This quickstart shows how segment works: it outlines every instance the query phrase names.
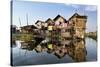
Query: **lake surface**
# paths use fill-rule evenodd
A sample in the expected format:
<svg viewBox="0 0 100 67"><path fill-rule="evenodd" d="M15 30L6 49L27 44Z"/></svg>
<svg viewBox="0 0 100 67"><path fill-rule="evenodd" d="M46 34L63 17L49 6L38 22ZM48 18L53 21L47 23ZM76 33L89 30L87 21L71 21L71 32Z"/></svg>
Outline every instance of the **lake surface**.
<svg viewBox="0 0 100 67"><path fill-rule="evenodd" d="M44 43L42 43L44 44L40 43L44 41L36 42L38 43L31 42L27 42L15 41L16 42L12 44L11 50L12 60L11 58L12 64L12 65L16 66L23 65L32 65L47 64L65 63L81 62L94 61L98 60L97 59L97 41L90 38L86 38L85 40L70 40L58 41L45 43L45 40Z"/></svg>

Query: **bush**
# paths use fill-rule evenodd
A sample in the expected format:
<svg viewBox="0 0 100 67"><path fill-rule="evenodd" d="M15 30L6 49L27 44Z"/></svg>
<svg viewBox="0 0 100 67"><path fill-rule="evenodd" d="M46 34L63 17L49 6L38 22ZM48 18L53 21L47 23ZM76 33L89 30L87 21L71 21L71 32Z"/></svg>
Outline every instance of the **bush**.
<svg viewBox="0 0 100 67"><path fill-rule="evenodd" d="M32 41L33 39L33 34L21 34L20 39L22 41L29 42L27 41Z"/></svg>

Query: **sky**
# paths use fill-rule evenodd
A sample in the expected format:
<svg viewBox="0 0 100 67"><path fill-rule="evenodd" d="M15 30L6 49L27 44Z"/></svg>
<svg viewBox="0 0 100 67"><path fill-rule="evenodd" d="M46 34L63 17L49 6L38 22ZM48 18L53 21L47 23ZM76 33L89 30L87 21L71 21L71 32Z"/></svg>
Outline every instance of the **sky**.
<svg viewBox="0 0 100 67"><path fill-rule="evenodd" d="M78 12L77 13L81 15L85 15L89 18L87 18L86 28L86 32L92 32L97 31L97 6L93 5L88 5L72 4L56 3L41 2L27 1L19 1L13 0L12 7L11 5L12 9L12 24L18 26L16 27L20 27L20 23L21 21L21 26L23 26L27 25L27 16L28 18L28 23L29 25L36 24L34 23L38 20L45 21L49 18L53 19L54 18L59 14L60 15L66 19L67 21L74 13ZM20 17L20 22L19 20Z"/></svg>

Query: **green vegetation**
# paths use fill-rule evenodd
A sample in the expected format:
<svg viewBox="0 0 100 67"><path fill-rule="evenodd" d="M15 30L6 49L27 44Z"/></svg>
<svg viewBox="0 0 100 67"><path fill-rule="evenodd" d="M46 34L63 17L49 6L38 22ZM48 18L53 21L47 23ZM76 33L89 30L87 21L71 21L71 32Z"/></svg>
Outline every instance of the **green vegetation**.
<svg viewBox="0 0 100 67"><path fill-rule="evenodd" d="M90 32L85 34L85 36L93 39L97 41L97 31L95 32Z"/></svg>
<svg viewBox="0 0 100 67"><path fill-rule="evenodd" d="M95 40L97 40L97 36L87 36Z"/></svg>
<svg viewBox="0 0 100 67"><path fill-rule="evenodd" d="M30 34L24 33L22 34L12 34L12 42L14 40L18 40L25 41L26 42L34 40L33 39L33 34Z"/></svg>
<svg viewBox="0 0 100 67"><path fill-rule="evenodd" d="M33 39L33 35L31 34L21 34L20 39L22 41L29 42L27 41L32 41Z"/></svg>

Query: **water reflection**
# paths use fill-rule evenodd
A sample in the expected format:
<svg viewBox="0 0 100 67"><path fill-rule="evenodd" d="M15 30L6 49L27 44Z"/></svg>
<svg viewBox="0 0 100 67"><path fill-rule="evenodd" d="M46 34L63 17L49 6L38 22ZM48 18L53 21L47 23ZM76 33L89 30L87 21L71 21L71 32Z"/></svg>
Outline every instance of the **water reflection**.
<svg viewBox="0 0 100 67"><path fill-rule="evenodd" d="M28 65L29 63L29 65L33 64L31 65L46 64L50 64L63 63L76 62L91 61L96 61L97 59L97 42L94 40L89 38L83 39L85 40L77 39L65 39L59 38L59 39L55 37L56 38L44 38L46 39L40 38L34 38L34 40L29 41L25 41L17 40L13 43L11 44L13 45L17 45L11 48L12 50L12 65Z"/></svg>
<svg viewBox="0 0 100 67"><path fill-rule="evenodd" d="M87 53L85 45L85 41L83 40L65 40L61 41L55 40L52 41L52 40L48 42L42 43L41 42L44 40L40 40L42 41L39 43L38 41L36 42L32 41L26 42L20 42L21 44L20 48L24 50L26 50L30 51L34 50L38 53L47 52L48 54L52 54L56 56L57 58L62 59L64 56L69 55L73 60L78 62L85 61L86 61L86 55Z"/></svg>

